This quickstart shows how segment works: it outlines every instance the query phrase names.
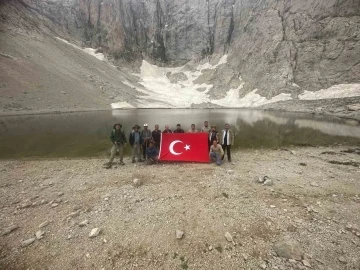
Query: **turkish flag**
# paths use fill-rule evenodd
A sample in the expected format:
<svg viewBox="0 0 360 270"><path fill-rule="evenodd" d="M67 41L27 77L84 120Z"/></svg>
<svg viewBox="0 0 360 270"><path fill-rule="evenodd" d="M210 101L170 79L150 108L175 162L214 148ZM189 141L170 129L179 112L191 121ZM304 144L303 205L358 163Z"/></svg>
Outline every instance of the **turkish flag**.
<svg viewBox="0 0 360 270"><path fill-rule="evenodd" d="M208 141L208 133L162 133L160 149L159 156L159 160L164 161L182 161L205 162L209 162Z"/></svg>

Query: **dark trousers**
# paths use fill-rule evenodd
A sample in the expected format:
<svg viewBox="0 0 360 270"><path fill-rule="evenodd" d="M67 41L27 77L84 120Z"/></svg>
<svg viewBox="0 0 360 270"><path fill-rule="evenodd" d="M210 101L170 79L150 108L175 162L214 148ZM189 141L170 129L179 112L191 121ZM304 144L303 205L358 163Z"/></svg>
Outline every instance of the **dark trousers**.
<svg viewBox="0 0 360 270"><path fill-rule="evenodd" d="M225 153L226 150L228 161L231 162L231 145L222 145L222 147ZM224 155L223 158L221 159L224 159Z"/></svg>
<svg viewBox="0 0 360 270"><path fill-rule="evenodd" d="M144 142L142 146L143 154L143 158L146 159L146 150L149 146L149 141L145 141L147 142Z"/></svg>
<svg viewBox="0 0 360 270"><path fill-rule="evenodd" d="M157 150L161 149L160 148L160 141L158 142L154 142L154 144Z"/></svg>

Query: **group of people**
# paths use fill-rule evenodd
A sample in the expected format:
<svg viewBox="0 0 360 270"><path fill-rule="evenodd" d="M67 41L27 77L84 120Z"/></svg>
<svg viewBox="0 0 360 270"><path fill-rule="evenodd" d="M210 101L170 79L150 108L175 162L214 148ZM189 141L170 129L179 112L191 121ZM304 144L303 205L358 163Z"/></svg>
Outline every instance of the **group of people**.
<svg viewBox="0 0 360 270"><path fill-rule="evenodd" d="M141 131L139 124L133 126L128 138L129 143L132 149L132 163L139 162L143 162L145 159L150 164L158 162L158 151L160 147L162 133L185 133L180 124L177 124L176 128L172 131L167 124L163 131L159 130L159 125L156 124L153 131L148 128L148 124L145 123ZM226 150L228 162L231 162L231 147L234 143L234 133L230 128L230 124L225 124L224 129L220 132L218 132L215 124L210 127L208 121L205 121L203 127L199 130L196 129L195 124L192 124L188 133L194 133L203 132L208 133L209 156L212 162L216 162L217 165L221 165L223 161L225 152ZM125 165L123 161L124 153L124 149L127 144L127 140L121 124L114 124L110 137L112 144L111 154L109 162L105 164L105 168L110 168L114 160L117 151L119 151L120 163L121 165Z"/></svg>

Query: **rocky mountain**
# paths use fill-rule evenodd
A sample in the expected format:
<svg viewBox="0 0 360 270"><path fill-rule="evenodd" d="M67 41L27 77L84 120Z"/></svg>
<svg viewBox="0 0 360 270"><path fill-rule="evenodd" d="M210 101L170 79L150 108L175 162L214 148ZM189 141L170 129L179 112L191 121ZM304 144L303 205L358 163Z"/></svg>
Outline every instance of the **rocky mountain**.
<svg viewBox="0 0 360 270"><path fill-rule="evenodd" d="M0 22L10 28L62 37L86 47L96 48L118 63L129 63L140 66L142 60L161 66L173 67L187 64L193 68L196 64L208 62L214 64L224 55L228 55L226 64L219 66L215 69L203 69L196 83L214 85L207 93L211 99L220 99L225 97L229 89L239 89L239 99L256 89L258 94L269 99L283 93L289 93L295 100L304 90L315 91L340 84L353 84L360 83L360 1L354 0L195 0L21 0L6 1L2 0Z"/></svg>

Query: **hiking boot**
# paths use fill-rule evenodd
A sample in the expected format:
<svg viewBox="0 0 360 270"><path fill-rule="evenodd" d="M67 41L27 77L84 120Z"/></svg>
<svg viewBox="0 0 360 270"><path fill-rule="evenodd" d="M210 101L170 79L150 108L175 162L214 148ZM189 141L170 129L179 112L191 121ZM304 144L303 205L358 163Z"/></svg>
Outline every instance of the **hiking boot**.
<svg viewBox="0 0 360 270"><path fill-rule="evenodd" d="M126 164L122 161L120 161L119 163L120 165L124 165Z"/></svg>
<svg viewBox="0 0 360 270"><path fill-rule="evenodd" d="M132 160L132 163L135 163L135 160Z"/></svg>

